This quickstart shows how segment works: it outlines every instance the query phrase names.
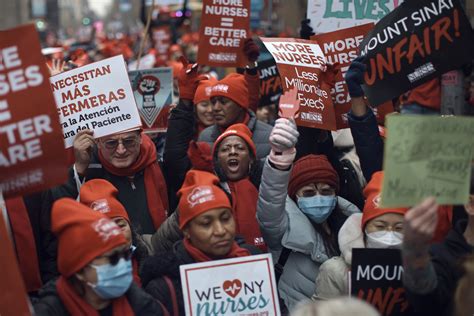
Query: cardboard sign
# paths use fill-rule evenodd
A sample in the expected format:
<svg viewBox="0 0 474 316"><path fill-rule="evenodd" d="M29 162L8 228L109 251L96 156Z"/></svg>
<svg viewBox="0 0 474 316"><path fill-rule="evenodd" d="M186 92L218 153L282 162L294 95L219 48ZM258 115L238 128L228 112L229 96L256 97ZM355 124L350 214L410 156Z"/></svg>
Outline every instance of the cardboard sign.
<svg viewBox="0 0 474 316"><path fill-rule="evenodd" d="M367 70L363 87L365 93L372 105L377 105L397 97L406 92L448 71L459 68L464 64L471 62L474 49L474 33L468 20L458 0L421 0L405 2L391 13L381 20L365 38L361 45L361 54L366 55Z"/></svg>
<svg viewBox="0 0 474 316"><path fill-rule="evenodd" d="M94 131L94 137L97 138L141 127L140 117L134 99L123 57L120 55L62 73L50 78L51 86L56 100L57 110L63 130L63 136L67 148L72 147L75 136L80 130L89 129Z"/></svg>
<svg viewBox="0 0 474 316"><path fill-rule="evenodd" d="M336 130L336 119L329 86L324 81L324 73L327 67L325 57L319 45L315 42L304 40L284 38L261 38L264 44L273 57L278 67L282 83L283 89L286 91L294 87L298 88L298 98L300 101L300 112L296 121L297 125L330 130Z"/></svg>
<svg viewBox="0 0 474 316"><path fill-rule="evenodd" d="M167 129L170 106L172 102L173 88L173 82L172 68L166 67L146 70L134 71L130 71L129 75L135 99L143 124L145 132L165 132Z"/></svg>
<svg viewBox="0 0 474 316"><path fill-rule="evenodd" d="M156 58L163 63L167 62L169 59L169 49L171 45L171 33L170 26L162 26L158 27L152 27L152 38L154 43L154 47L156 51Z"/></svg>
<svg viewBox="0 0 474 316"><path fill-rule="evenodd" d="M260 255L205 262L180 266L180 271L186 315L192 316L211 315L256 315L263 316L280 315L277 289L275 281L273 263L270 254Z"/></svg>
<svg viewBox="0 0 474 316"><path fill-rule="evenodd" d="M384 179L382 189L382 204L384 208L395 207L409 207L417 204L429 196L434 196L439 205L451 205L464 204L468 202L471 171L471 162L474 152L474 117L443 117L416 115L387 116L387 137L385 145L384 162Z"/></svg>
<svg viewBox="0 0 474 316"><path fill-rule="evenodd" d="M389 0L379 1L375 0L355 1L333 0L308 0L307 18L311 20L311 26L316 34L331 32L344 28L348 28L368 23L375 22L381 19L399 5L403 0Z"/></svg>
<svg viewBox="0 0 474 316"><path fill-rule="evenodd" d="M406 295L406 291L402 284L403 268L400 250L394 249L352 249L352 260L350 278L351 295L367 302L372 305L384 316L407 315L410 311L409 304Z"/></svg>
<svg viewBox="0 0 474 316"><path fill-rule="evenodd" d="M260 96L260 105L276 104L283 91L281 84L281 80L274 59L264 60L265 61L258 62L258 69L260 81L260 90L259 88Z"/></svg>
<svg viewBox="0 0 474 316"><path fill-rule="evenodd" d="M247 61L242 51L244 40L249 37L250 11L250 0L204 0L203 5L199 41L199 48L197 62L201 64L218 67L240 67L245 65Z"/></svg>
<svg viewBox="0 0 474 316"><path fill-rule="evenodd" d="M39 39L34 25L26 25L16 28L0 32L0 175L0 189L6 198L16 195L22 195L45 189L64 182L67 177L67 164L65 159L64 146L54 100L48 83L49 73L42 55Z"/></svg>

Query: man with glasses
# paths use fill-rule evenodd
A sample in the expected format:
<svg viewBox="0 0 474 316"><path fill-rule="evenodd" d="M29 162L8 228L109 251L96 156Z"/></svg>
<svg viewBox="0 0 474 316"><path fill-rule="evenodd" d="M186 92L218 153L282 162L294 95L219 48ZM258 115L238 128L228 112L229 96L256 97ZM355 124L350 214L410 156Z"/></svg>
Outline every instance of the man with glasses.
<svg viewBox="0 0 474 316"><path fill-rule="evenodd" d="M82 184L86 181L99 178L111 182L118 190L118 199L125 206L132 225L140 234L152 234L167 217L168 211L167 187L159 165L155 146L149 137L137 130L124 132L95 139L91 130L83 130L77 134L73 145L74 149L75 161L73 168L71 168L68 182L64 185L53 189L53 196L56 200L61 197L69 197L76 198Z"/></svg>

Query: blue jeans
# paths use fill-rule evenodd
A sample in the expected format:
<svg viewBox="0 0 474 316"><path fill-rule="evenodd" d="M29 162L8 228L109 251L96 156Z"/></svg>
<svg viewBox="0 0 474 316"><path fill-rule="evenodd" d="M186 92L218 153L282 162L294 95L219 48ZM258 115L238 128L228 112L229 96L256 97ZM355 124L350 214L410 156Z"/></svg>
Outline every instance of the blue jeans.
<svg viewBox="0 0 474 316"><path fill-rule="evenodd" d="M425 107L415 103L411 104L407 104L402 106L400 112L402 114L411 114L430 115L440 115L440 112L431 108Z"/></svg>

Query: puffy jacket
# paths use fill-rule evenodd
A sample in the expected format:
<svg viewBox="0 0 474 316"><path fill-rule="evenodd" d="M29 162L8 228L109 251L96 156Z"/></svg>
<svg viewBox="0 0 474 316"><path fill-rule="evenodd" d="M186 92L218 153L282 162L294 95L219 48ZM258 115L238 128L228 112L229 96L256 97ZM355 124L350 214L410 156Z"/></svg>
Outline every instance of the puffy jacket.
<svg viewBox="0 0 474 316"><path fill-rule="evenodd" d="M250 117L247 125L250 130L253 134L252 139L256 146L257 154L257 159L265 158L270 152L271 148L269 141L269 137L272 129L272 126L258 120L255 115L252 111L248 111ZM216 125L212 125L201 132L199 136L198 141L203 141L209 143L212 147L214 143L222 132L220 128Z"/></svg>
<svg viewBox="0 0 474 316"><path fill-rule="evenodd" d="M296 203L287 196L287 188L290 176L292 170L284 171L273 168L267 160L264 166L257 207L257 218L265 241L273 257L274 263L278 262L283 247L292 250L285 265L284 270L278 285L280 295L290 312L299 301L310 298L314 294L315 288L315 278L318 274L320 265L329 258L324 245L323 237L317 233L310 221L299 209ZM355 205L342 198L338 197L337 206L346 216L360 211Z"/></svg>
<svg viewBox="0 0 474 316"><path fill-rule="evenodd" d="M39 298L33 304L35 315L40 316L65 316L70 315L60 298L57 292L56 285L56 281L51 281L42 288L39 293ZM157 315L166 315L161 305L148 294L137 286L136 284L133 284L126 293L127 298L130 305L135 314L144 316L148 315L152 316Z"/></svg>

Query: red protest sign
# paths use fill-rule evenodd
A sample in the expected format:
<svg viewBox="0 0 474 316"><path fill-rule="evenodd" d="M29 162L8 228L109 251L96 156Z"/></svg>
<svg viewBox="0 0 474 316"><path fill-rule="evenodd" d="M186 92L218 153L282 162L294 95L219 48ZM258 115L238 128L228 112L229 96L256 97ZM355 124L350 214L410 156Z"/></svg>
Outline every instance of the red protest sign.
<svg viewBox="0 0 474 316"><path fill-rule="evenodd" d="M280 74L283 88L285 91L290 89L296 87L298 91L297 96L300 101L300 112L296 121L297 125L330 130L336 130L336 121L333 103L331 97L329 85L324 80L324 73L328 69L325 57L319 45L315 42L304 40L285 38L260 38L274 58Z"/></svg>
<svg viewBox="0 0 474 316"><path fill-rule="evenodd" d="M67 175L67 165L63 138L55 103L49 84L49 75L34 25L27 25L9 30L0 32L0 182L0 189L6 197L21 195L48 188L64 182Z"/></svg>
<svg viewBox="0 0 474 316"><path fill-rule="evenodd" d="M300 102L297 97L298 91L296 87L293 87L292 89L286 92L280 97L279 106L279 113L280 117L287 118L295 118L296 115L299 110L300 106Z"/></svg>
<svg viewBox="0 0 474 316"><path fill-rule="evenodd" d="M204 0L201 21L198 56L197 63L202 64L219 67L234 67L243 66L247 63L242 51L243 42L249 35L250 11L250 0Z"/></svg>

